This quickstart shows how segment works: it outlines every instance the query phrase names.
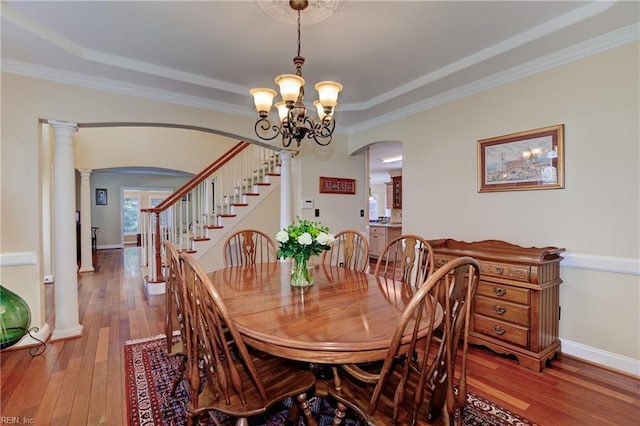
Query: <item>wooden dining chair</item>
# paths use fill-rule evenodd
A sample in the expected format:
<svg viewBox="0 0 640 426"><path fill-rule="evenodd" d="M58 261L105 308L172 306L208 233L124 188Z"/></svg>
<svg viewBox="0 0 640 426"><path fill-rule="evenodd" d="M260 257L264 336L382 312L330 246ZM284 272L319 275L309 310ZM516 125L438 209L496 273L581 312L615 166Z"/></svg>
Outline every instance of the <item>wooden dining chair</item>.
<svg viewBox="0 0 640 426"><path fill-rule="evenodd" d="M384 362L381 367L371 370L359 365L339 366L338 380L326 380L323 384L328 394L338 402L333 425L339 424L347 409L351 409L370 425L421 424L429 423L444 413L447 423L461 425L461 410L467 399L466 364L472 299L475 293L479 277L479 264L471 257L460 257L449 262L431 275L423 285L414 289L415 293L406 307L398 323ZM433 330L434 320L440 306L443 311L442 325ZM418 325L423 320L432 325L423 335L418 335ZM438 294L449 295L438 303ZM403 336L410 336L410 343L406 346ZM407 356L416 352L419 357Z"/></svg>
<svg viewBox="0 0 640 426"><path fill-rule="evenodd" d="M234 233L228 237L224 244L223 250L225 267L263 263L275 262L277 259L276 250L277 250L275 241L268 235L262 231L251 229L246 229Z"/></svg>
<svg viewBox="0 0 640 426"><path fill-rule="evenodd" d="M167 274L165 281L165 332L168 355L180 358L177 371L174 377L170 395L175 395L177 387L184 376L186 368L186 333L184 317L184 305L182 288L184 284L182 265L177 247L168 240L164 242L166 262L168 263ZM177 330L179 336L175 336Z"/></svg>
<svg viewBox="0 0 640 426"><path fill-rule="evenodd" d="M307 392L313 388L316 379L305 365L249 349L246 345L217 290L203 269L191 255L182 252L181 256L185 266L185 289L188 299L185 310L188 360L187 367L190 395L187 411L190 425L200 421L204 424L210 412L223 413L236 419L236 425L248 425L248 418L265 413L268 408L288 397L295 397L306 418L307 424L316 426L307 399Z"/></svg>
<svg viewBox="0 0 640 426"><path fill-rule="evenodd" d="M369 265L369 245L365 236L360 232L353 230L345 230L334 235L335 240L330 249L323 251L321 259L321 264L328 264L364 272L366 271Z"/></svg>
<svg viewBox="0 0 640 426"><path fill-rule="evenodd" d="M374 275L380 276L409 283L415 287L421 286L425 281L434 271L434 253L430 244L423 238L416 235L406 234L397 237L389 241L378 258L374 270Z"/></svg>

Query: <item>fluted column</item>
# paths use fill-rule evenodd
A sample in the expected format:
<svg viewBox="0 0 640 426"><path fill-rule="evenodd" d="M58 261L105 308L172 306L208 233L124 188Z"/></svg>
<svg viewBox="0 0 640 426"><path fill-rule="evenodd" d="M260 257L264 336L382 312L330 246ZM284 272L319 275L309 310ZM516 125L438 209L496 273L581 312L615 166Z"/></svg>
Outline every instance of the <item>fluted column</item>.
<svg viewBox="0 0 640 426"><path fill-rule="evenodd" d="M77 252L75 210L75 175L73 141L73 135L77 130L76 124L56 121L48 121L54 130L55 137L53 167L53 202L54 264L55 278L54 282L55 302L55 328L52 335L52 340L80 336L82 332L82 327L79 323L79 315L77 269Z"/></svg>
<svg viewBox="0 0 640 426"><path fill-rule="evenodd" d="M91 169L77 169L80 173L80 214L81 224L80 228L81 250L81 266L79 272L94 272L91 234L92 229L91 216L91 187L90 183Z"/></svg>
<svg viewBox="0 0 640 426"><path fill-rule="evenodd" d="M280 213L280 228L283 229L287 228L292 222L292 197L291 190L292 186L291 177L291 152L284 150L280 152L281 172L280 170L281 179L281 184L280 188L281 194L280 200L281 204Z"/></svg>

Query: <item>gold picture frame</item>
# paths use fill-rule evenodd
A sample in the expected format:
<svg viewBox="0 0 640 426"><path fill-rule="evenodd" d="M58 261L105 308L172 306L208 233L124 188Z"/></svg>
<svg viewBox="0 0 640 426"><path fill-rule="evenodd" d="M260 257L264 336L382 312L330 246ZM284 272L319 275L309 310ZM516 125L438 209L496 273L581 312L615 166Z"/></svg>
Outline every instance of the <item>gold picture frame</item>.
<svg viewBox="0 0 640 426"><path fill-rule="evenodd" d="M552 126L485 139L478 140L478 192L488 192L551 189L559 189L564 188L564 124Z"/></svg>

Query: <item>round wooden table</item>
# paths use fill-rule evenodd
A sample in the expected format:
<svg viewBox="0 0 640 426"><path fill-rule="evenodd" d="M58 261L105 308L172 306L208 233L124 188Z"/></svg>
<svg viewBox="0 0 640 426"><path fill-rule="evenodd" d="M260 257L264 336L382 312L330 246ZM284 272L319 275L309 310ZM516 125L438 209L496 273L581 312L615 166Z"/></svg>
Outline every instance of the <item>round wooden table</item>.
<svg viewBox="0 0 640 426"><path fill-rule="evenodd" d="M405 306L416 290L410 285L339 267L320 265L312 270L314 285L304 288L295 288L290 285L290 262L276 262L246 266L228 267L208 274L224 301L246 343L258 349L276 356L315 363L338 364L370 362L384 359L397 323ZM442 320L442 311L439 307L436 317L437 326ZM427 332L429 325L426 320L423 329Z"/></svg>

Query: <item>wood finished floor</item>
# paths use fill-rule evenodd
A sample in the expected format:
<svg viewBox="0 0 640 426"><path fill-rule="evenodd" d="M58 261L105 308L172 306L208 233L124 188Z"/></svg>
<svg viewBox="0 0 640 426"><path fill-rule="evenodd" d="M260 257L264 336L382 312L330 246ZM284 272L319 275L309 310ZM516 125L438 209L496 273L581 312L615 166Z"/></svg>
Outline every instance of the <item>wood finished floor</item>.
<svg viewBox="0 0 640 426"><path fill-rule="evenodd" d="M32 357L26 349L5 350L0 355L1 378L0 401L0 423L6 423L8 417L19 417L22 424L32 420L35 425L121 425L127 424L123 369L123 347L126 340L163 334L164 314L164 296L149 296L145 293L139 269L138 248L130 247L121 250L100 250L97 255L98 272L79 275L80 321L83 327L83 337L49 343L43 356ZM525 369L509 358L497 355L483 348L471 347L468 368L469 390L498 404L540 425L595 425L635 425L640 417L640 379L597 367L566 356L560 361L553 361L541 374ZM47 321L53 328L53 283L46 288Z"/></svg>

